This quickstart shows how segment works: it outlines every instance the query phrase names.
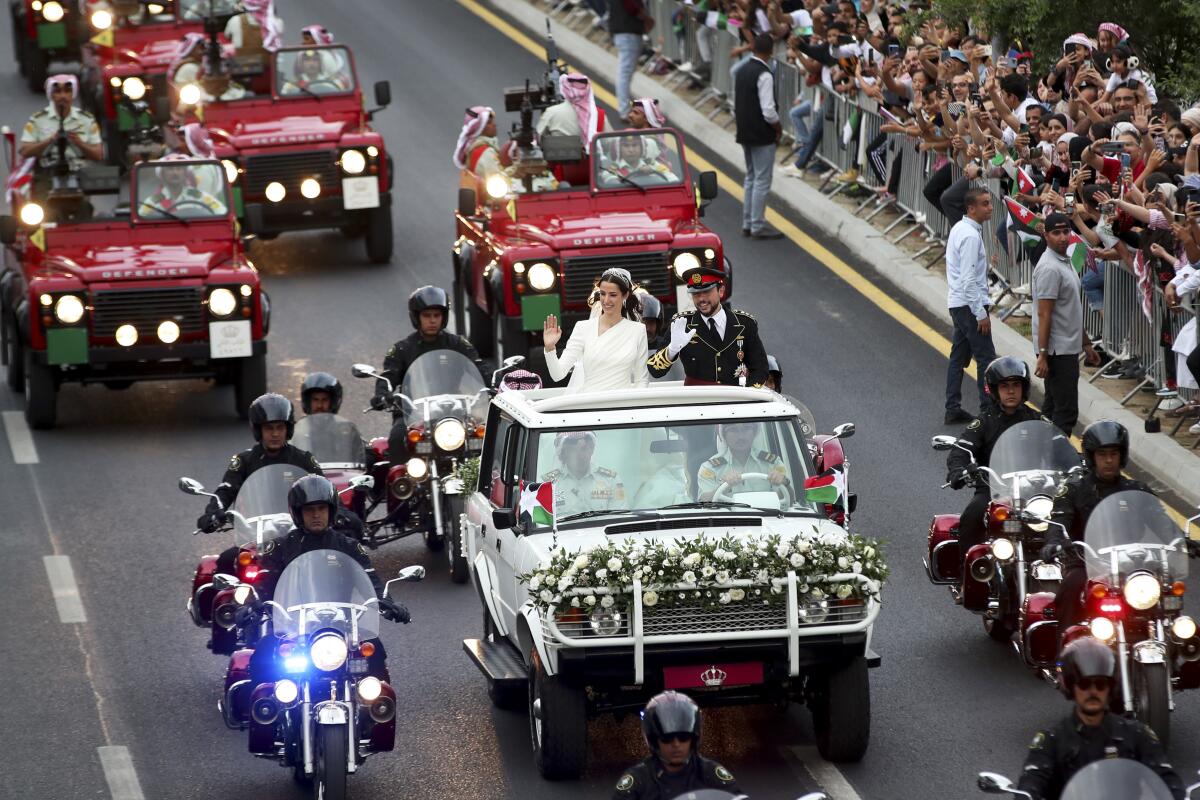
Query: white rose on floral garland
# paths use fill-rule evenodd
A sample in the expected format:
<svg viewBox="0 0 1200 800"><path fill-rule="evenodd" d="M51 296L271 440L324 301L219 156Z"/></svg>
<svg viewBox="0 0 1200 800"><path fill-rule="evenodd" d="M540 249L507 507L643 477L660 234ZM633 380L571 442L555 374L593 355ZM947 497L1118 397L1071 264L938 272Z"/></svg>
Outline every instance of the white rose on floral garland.
<svg viewBox="0 0 1200 800"><path fill-rule="evenodd" d="M595 571L595 576L599 581L603 581L607 580L608 574L608 570L604 568L601 568Z"/></svg>
<svg viewBox="0 0 1200 800"><path fill-rule="evenodd" d="M651 607L656 605L659 599L657 593L651 590L644 593L642 598L644 606Z"/></svg>
<svg viewBox="0 0 1200 800"><path fill-rule="evenodd" d="M726 570L722 570L715 573L715 580L719 583L723 584L728 583L730 579L730 573Z"/></svg>
<svg viewBox="0 0 1200 800"><path fill-rule="evenodd" d="M589 595L584 600L585 604L591 607L596 605L597 601L596 597L593 595Z"/></svg>
<svg viewBox="0 0 1200 800"><path fill-rule="evenodd" d="M537 592L540 588L542 581L542 577L540 574L536 574L530 579L529 584L529 588L531 592Z"/></svg>
<svg viewBox="0 0 1200 800"><path fill-rule="evenodd" d="M821 599L825 597L825 593L819 588L813 586L811 593L812 598L817 600Z"/></svg>
<svg viewBox="0 0 1200 800"><path fill-rule="evenodd" d="M764 583L769 580L769 573L767 569L762 569L757 571L755 575L755 580Z"/></svg>
<svg viewBox="0 0 1200 800"><path fill-rule="evenodd" d="M795 546L795 550L800 553L808 552L811 548L810 542L806 539L801 538L796 541Z"/></svg>
<svg viewBox="0 0 1200 800"><path fill-rule="evenodd" d="M694 572L690 570L685 571L681 577L683 583L694 584L696 580L696 576Z"/></svg>
<svg viewBox="0 0 1200 800"><path fill-rule="evenodd" d="M848 584L841 584L837 590L837 596L841 599L845 599L849 597L853 591L851 586Z"/></svg>
<svg viewBox="0 0 1200 800"><path fill-rule="evenodd" d="M610 572L619 572L624 564L621 559L614 557L608 560L606 564L607 567Z"/></svg>
<svg viewBox="0 0 1200 800"><path fill-rule="evenodd" d="M805 557L798 552L790 554L789 562L793 568L799 568L803 566L805 562Z"/></svg>
<svg viewBox="0 0 1200 800"><path fill-rule="evenodd" d="M574 608L579 608L581 604L579 597L572 597L570 605Z"/></svg>
<svg viewBox="0 0 1200 800"><path fill-rule="evenodd" d="M701 573L704 578L711 578L715 574L716 570L710 565L706 565L701 568Z"/></svg>
<svg viewBox="0 0 1200 800"><path fill-rule="evenodd" d="M723 560L726 552L723 548L717 547L713 552L713 557L718 560Z"/></svg>
<svg viewBox="0 0 1200 800"><path fill-rule="evenodd" d="M670 545L667 549L668 555L672 558L679 558L682 554L682 550L679 546L675 545Z"/></svg>
<svg viewBox="0 0 1200 800"><path fill-rule="evenodd" d="M724 592L719 595L718 600L720 604L728 604L731 600L731 594L728 592Z"/></svg>
<svg viewBox="0 0 1200 800"><path fill-rule="evenodd" d="M552 601L554 596L552 592L547 589L545 589L540 592L539 596L542 601L547 604Z"/></svg>
<svg viewBox="0 0 1200 800"><path fill-rule="evenodd" d="M573 562L574 569L579 570L587 566L589 562L589 556L586 554L579 554Z"/></svg>
<svg viewBox="0 0 1200 800"><path fill-rule="evenodd" d="M780 558L786 558L791 552L791 546L788 542L784 541L778 544L775 549L776 555Z"/></svg>
<svg viewBox="0 0 1200 800"><path fill-rule="evenodd" d="M600 602L601 607L607 609L613 606L615 601L611 595L605 595Z"/></svg>
<svg viewBox="0 0 1200 800"><path fill-rule="evenodd" d="M858 561L854 561L851 565L851 571L855 574L861 574L863 567L862 563Z"/></svg>
<svg viewBox="0 0 1200 800"><path fill-rule="evenodd" d="M739 588L735 588L730 590L729 595L730 593L731 600L736 601L742 601L745 597L745 591Z"/></svg>
<svg viewBox="0 0 1200 800"><path fill-rule="evenodd" d="M699 565L702 560L702 555L698 553L691 553L685 557L681 563L686 567L694 567Z"/></svg>
<svg viewBox="0 0 1200 800"><path fill-rule="evenodd" d="M557 586L559 592L565 591L568 588L574 583L573 577L569 575L564 575L559 580Z"/></svg>
<svg viewBox="0 0 1200 800"><path fill-rule="evenodd" d="M837 564L839 568L843 570L848 569L850 564L849 559L845 556L839 556L837 560Z"/></svg>
<svg viewBox="0 0 1200 800"><path fill-rule="evenodd" d="M734 560L738 557L736 553L729 551L722 551L719 557L721 561L726 561L726 562Z"/></svg>

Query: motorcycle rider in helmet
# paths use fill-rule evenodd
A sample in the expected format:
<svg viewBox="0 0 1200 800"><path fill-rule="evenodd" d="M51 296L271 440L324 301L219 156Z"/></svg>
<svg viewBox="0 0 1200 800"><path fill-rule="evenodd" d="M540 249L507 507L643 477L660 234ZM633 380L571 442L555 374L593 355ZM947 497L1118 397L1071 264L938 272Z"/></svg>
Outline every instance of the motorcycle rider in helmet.
<svg viewBox="0 0 1200 800"><path fill-rule="evenodd" d="M326 372L314 372L305 377L300 392L302 409L306 415L322 413L338 414L341 406L343 395L343 388L336 377Z"/></svg>
<svg viewBox="0 0 1200 800"><path fill-rule="evenodd" d="M776 392L782 394L782 371L778 361L774 355L767 354L768 372L768 380L764 383L764 387Z"/></svg>
<svg viewBox="0 0 1200 800"><path fill-rule="evenodd" d="M1155 733L1143 723L1109 712L1115 665L1115 658L1110 648L1092 637L1082 637L1071 642L1063 652L1059 669L1060 690L1075 704L1071 714L1054 725L1040 730L1031 742L1018 787L1037 800L1057 800L1066 784L1076 772L1091 762L1108 758L1124 758L1139 761L1159 775L1175 797L1181 800L1186 796L1181 780L1166 760L1161 743Z"/></svg>
<svg viewBox="0 0 1200 800"><path fill-rule="evenodd" d="M1081 437L1088 472L1070 477L1061 485L1055 498L1051 519L1061 525L1049 525L1041 556L1044 562L1060 556L1063 564L1063 575L1056 595L1055 610L1060 645L1066 629L1080 620L1081 596L1086 584L1086 570L1080 549L1069 545L1068 539L1082 542L1089 516L1101 500L1116 492L1132 490L1154 493L1146 484L1123 476L1121 472L1127 462L1129 447L1129 434L1124 426L1112 420L1100 420L1088 426ZM1189 553L1197 544L1189 541Z"/></svg>
<svg viewBox="0 0 1200 800"><path fill-rule="evenodd" d="M1002 434L1012 426L1023 422L1043 419L1039 413L1027 404L1030 390L1030 370L1026 363L1014 357L1000 357L988 364L984 376L985 386L993 401L993 405L970 423L959 438L966 441L977 466L988 466L993 446ZM955 490L973 484L975 491L960 517L958 538L964 562L970 548L983 542L986 534L984 517L990 500L989 484L972 466L971 459L966 452L956 447L950 450L947 461L948 481Z"/></svg>
<svg viewBox="0 0 1200 800"><path fill-rule="evenodd" d="M255 602L239 609L238 623L242 625L253 623L268 599L272 599L275 586L286 567L303 554L317 550L334 550L350 556L364 569L376 591L379 611L383 618L394 622L409 623L411 616L404 606L383 596L384 584L377 576L365 547L332 528L332 524L340 505L336 490L329 480L319 475L307 475L298 479L288 492L288 503L294 527L285 537L266 542L260 560L261 572L256 588L258 596ZM277 639L272 636L260 640L250 661L250 671L255 685L272 679ZM387 681L386 652L380 639L371 639L376 651L368 659L368 673Z"/></svg>
<svg viewBox="0 0 1200 800"><path fill-rule="evenodd" d="M656 352L669 343L669 334L666 323L666 310L660 301L643 289L638 288L637 294L642 306L642 321L646 328L649 352Z"/></svg>
<svg viewBox="0 0 1200 800"><path fill-rule="evenodd" d="M642 731L652 755L626 771L619 780L612 795L613 800L670 800L697 789L719 789L736 795L741 793L733 776L723 765L699 755L697 751L700 739L700 712L695 702L685 695L674 691L665 691L651 698L642 714Z"/></svg>
<svg viewBox="0 0 1200 800"><path fill-rule="evenodd" d="M408 298L408 311L414 333L394 344L387 352L384 358L382 376L392 383L393 391L400 391L405 373L419 356L432 351L447 349L462 353L478 366L485 383L490 379L475 348L465 337L448 333L446 329L450 312L449 294L442 288L428 285L416 289ZM393 416L397 424L389 437L389 454L393 463L403 463L409 456L402 413L394 410ZM378 410L388 407L388 389L385 380L377 380L374 396L371 401L371 407Z"/></svg>

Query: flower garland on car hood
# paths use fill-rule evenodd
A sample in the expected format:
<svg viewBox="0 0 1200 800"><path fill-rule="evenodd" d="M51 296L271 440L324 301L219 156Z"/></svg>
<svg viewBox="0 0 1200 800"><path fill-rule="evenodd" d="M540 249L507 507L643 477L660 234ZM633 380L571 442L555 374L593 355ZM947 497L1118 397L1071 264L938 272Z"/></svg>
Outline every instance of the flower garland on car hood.
<svg viewBox="0 0 1200 800"><path fill-rule="evenodd" d="M541 607L626 608L632 604L630 593L635 579L641 580L643 606L702 606L716 609L739 603L784 604L787 596L782 581L790 570L795 572L802 600L815 601L876 598L888 572L879 541L838 531L834 533L708 538L645 541L631 539L582 551L569 551L559 539L547 562L518 578L527 587L534 603ZM852 578L829 579L837 575L865 577L871 584Z"/></svg>

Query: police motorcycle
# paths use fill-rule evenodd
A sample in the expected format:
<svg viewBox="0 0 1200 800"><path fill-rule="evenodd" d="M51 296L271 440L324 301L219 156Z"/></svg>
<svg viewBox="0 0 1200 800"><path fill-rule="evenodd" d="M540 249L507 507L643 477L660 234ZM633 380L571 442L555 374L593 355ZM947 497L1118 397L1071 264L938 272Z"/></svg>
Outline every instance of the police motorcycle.
<svg viewBox="0 0 1200 800"><path fill-rule="evenodd" d="M1152 770L1138 761L1121 758L1112 758L1089 763L1075 773L1068 782L1059 796L1060 800L1174 800L1174 796L1162 779ZM981 792L988 794L1006 794L1015 797L1033 800L1032 795L1020 789L1007 777L993 772L982 772L978 774L977 785ZM1187 787L1185 796L1190 799L1200 788L1200 782Z"/></svg>
<svg viewBox="0 0 1200 800"><path fill-rule="evenodd" d="M386 438L380 438L365 446L361 432L352 421L334 413L320 413L303 416L295 424L291 445L312 454L320 465L324 474L338 490L344 506L364 521L376 505L369 501L371 487L382 484L386 475L378 473L386 471ZM367 447L372 448L375 458L369 469L367 463ZM351 480L365 475L372 479L370 483L357 481L352 488Z"/></svg>
<svg viewBox="0 0 1200 800"><path fill-rule="evenodd" d="M995 641L1008 642L1016 631L1026 632L1027 598L1032 592L1054 592L1062 576L1059 564L1042 562L1038 557L1049 526L1042 518L1049 516L1058 487L1075 471L1083 469L1080 456L1063 433L1046 421L1024 421L1009 428L994 443L988 467L977 465L972 454L972 468L977 479L987 481L991 498L985 514L986 541L961 554L958 540L959 514L936 515L931 522L923 561L931 583L947 585L967 610L982 615L985 631ZM1043 666L1030 647L1029 637L1023 634L1013 645L1028 666ZM933 436L932 448L942 451L958 448L971 453L965 442L953 436ZM956 588L964 561L967 569L960 589Z"/></svg>
<svg viewBox="0 0 1200 800"><path fill-rule="evenodd" d="M1194 617L1182 613L1187 586L1189 551L1186 534L1177 526L1154 495L1138 491L1121 491L1101 500L1089 517L1083 541L1072 543L1083 555L1087 575L1084 623L1070 627L1063 635L1064 646L1076 638L1089 635L1112 647L1117 662L1117 678L1112 696L1115 711L1138 719L1153 729L1165 747L1169 744L1171 711L1178 691L1200 687L1200 638ZM1052 607L1053 595L1043 599Z"/></svg>
<svg viewBox="0 0 1200 800"><path fill-rule="evenodd" d="M248 731L248 751L292 768L294 777L303 784L311 781L314 799L341 800L347 796L347 780L371 755L394 749L396 695L384 666L370 675L369 658L375 654L381 619L375 590L365 570L349 555L335 550L314 550L290 562L279 577L271 600L265 601L259 648L273 648L262 661L271 664L269 675L251 669L253 650L241 649L232 654L226 674L224 699L221 706L227 726ZM426 571L420 565L406 568L385 586L385 598L395 583L422 580Z"/></svg>
<svg viewBox="0 0 1200 800"><path fill-rule="evenodd" d="M287 500L288 491L296 480L306 474L302 469L291 465L275 464L256 470L243 483L231 508L224 510L224 522L218 533L231 533L231 544L238 548L233 573L218 571L218 554L203 554L194 573L187 609L194 625L211 628L210 640L206 645L214 654L228 655L247 644L246 636L253 633L237 626L235 620L238 609L257 599L256 584L260 575L259 554L269 542L286 536L293 524ZM186 494L220 499L193 478L181 477L177 486ZM353 479L350 491L370 478L365 476Z"/></svg>
<svg viewBox="0 0 1200 800"><path fill-rule="evenodd" d="M800 430L805 439L807 448L814 465L814 476L821 477L839 471L845 490L840 502L824 504L825 513L831 520L848 529L851 516L856 509L857 495L849 490L849 461L846 457L842 440L853 436L856 429L854 423L844 423L837 426L829 433L818 433L817 423L810 409L790 394L782 396L797 409Z"/></svg>

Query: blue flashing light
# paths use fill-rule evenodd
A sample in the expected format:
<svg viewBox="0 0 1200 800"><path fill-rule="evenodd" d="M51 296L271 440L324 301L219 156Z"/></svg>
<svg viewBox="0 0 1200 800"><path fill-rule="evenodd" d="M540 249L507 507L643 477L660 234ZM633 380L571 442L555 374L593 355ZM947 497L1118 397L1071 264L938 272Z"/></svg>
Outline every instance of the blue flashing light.
<svg viewBox="0 0 1200 800"><path fill-rule="evenodd" d="M305 671L309 664L307 656L303 654L289 656L285 659L284 664L286 671L290 673L297 673Z"/></svg>

